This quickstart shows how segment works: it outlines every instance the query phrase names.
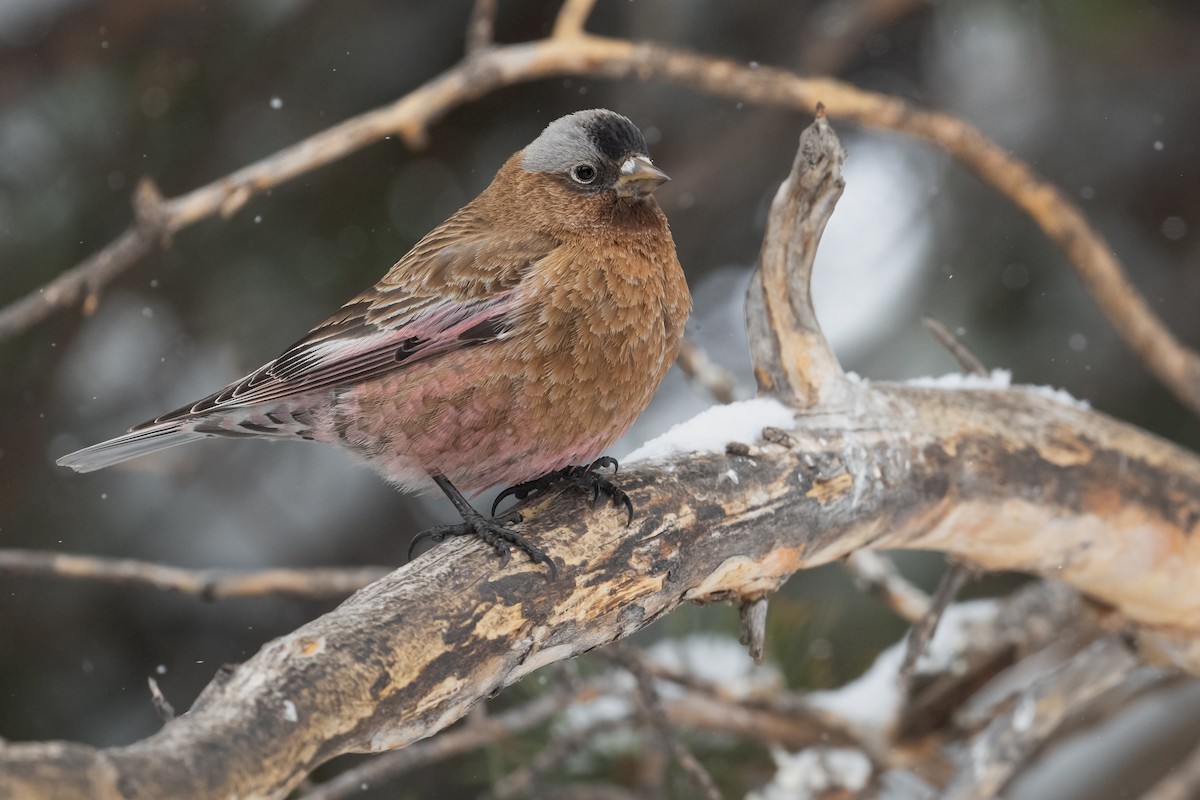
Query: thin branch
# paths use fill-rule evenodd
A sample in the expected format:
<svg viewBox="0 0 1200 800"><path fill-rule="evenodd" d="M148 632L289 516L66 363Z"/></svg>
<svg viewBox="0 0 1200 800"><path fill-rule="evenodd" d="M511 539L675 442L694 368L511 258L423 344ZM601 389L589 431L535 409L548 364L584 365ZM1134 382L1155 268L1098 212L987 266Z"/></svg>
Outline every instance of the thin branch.
<svg viewBox="0 0 1200 800"><path fill-rule="evenodd" d="M740 623L739 642L747 647L750 655L756 664L761 664L764 656L766 632L766 618L768 610L768 601L765 596L759 598L743 599L739 607L739 619Z"/></svg>
<svg viewBox="0 0 1200 800"><path fill-rule="evenodd" d="M466 50L468 57L476 55L494 45L494 31L498 0L475 0L468 24L467 33Z"/></svg>
<svg viewBox="0 0 1200 800"><path fill-rule="evenodd" d="M153 706L160 719L165 723L170 721L176 717L174 709L161 690L156 680L153 676L148 676L147 680Z"/></svg>
<svg viewBox="0 0 1200 800"><path fill-rule="evenodd" d="M810 36L806 46L797 48L801 54L802 72L808 74L836 74L859 53L862 43L879 31L893 24L898 20L920 9L929 7L929 0L860 0L848 3L841 0L831 0L815 11L813 28L819 35ZM836 31L831 35L826 31Z"/></svg>
<svg viewBox="0 0 1200 800"><path fill-rule="evenodd" d="M581 37L585 35L585 26L595 4L595 0L564 0L556 19L552 32L552 38L561 38L568 39Z"/></svg>
<svg viewBox="0 0 1200 800"><path fill-rule="evenodd" d="M1096 642L1079 653L1061 668L1036 682L1023 691L1011 709L998 717L965 748L959 760L959 771L942 796L942 800L983 800L994 797L1016 773L1067 720L1078 714L1100 696L1121 683L1137 665L1137 659L1119 636L1110 636Z"/></svg>
<svg viewBox="0 0 1200 800"><path fill-rule="evenodd" d="M558 734L523 766L498 781L491 791L483 795L483 800L512 800L533 796L533 791L542 776L561 765L574 754L585 750L597 737L610 732L628 728L633 721L630 715L612 718L600 719L588 725Z"/></svg>
<svg viewBox="0 0 1200 800"><path fill-rule="evenodd" d="M7 339L39 322L56 309L74 306L84 298L96 297L100 290L128 268L155 249L155 239L134 225L104 248L46 284L0 310L0 341ZM84 307L85 313L95 309L96 304L93 300Z"/></svg>
<svg viewBox="0 0 1200 800"><path fill-rule="evenodd" d="M639 43L590 35L582 30L594 0L568 0L560 12L552 37L529 43L496 47L476 53L394 103L350 119L223 178L163 204L161 233L167 237L217 212L228 217L253 196L389 136L398 134L414 149L424 145L428 127L454 108L504 86L567 74L617 79L660 79L741 102L774 105L814 112L822 101L829 116L917 137L940 147L977 174L1025 212L1063 250L1110 321L1151 372L1192 409L1200 412L1200 357L1177 341L1129 280L1111 248L1071 200L969 124L947 114L920 110L897 98L866 91L829 78L803 78L788 71L738 63L653 43ZM0 311L0 340L8 338L58 309L72 306L85 290L95 292L154 246L135 227L88 261Z"/></svg>
<svg viewBox="0 0 1200 800"><path fill-rule="evenodd" d="M209 600L276 595L316 598L345 597L387 574L391 569L381 567L242 570L208 569L188 569L135 560L76 555L34 550L0 550L0 573L15 575L53 577L99 581L118 584L150 586L159 589L176 591Z"/></svg>
<svg viewBox="0 0 1200 800"><path fill-rule="evenodd" d="M545 694L517 708L480 718L470 718L467 723L433 738L415 743L401 750L376 756L301 794L298 800L342 800L360 794L365 786L370 787L384 785L397 777L420 767L462 754L533 729L546 722L570 706L594 696L594 691L589 689L584 692L553 692Z"/></svg>
<svg viewBox="0 0 1200 800"><path fill-rule="evenodd" d="M696 785L707 800L722 800L722 795L710 773L699 762L689 748L684 744L667 718L662 699L656 687L651 673L646 669L644 660L631 646L620 644L608 649L605 653L627 670L633 677L636 683L640 700L648 720L656 731L662 744L669 750L675 760Z"/></svg>
<svg viewBox="0 0 1200 800"><path fill-rule="evenodd" d="M930 598L926 593L903 577L890 559L883 554L866 550L859 550L847 556L843 564L860 588L879 598L898 616L914 625L927 614L930 607Z"/></svg>
<svg viewBox="0 0 1200 800"><path fill-rule="evenodd" d="M912 678L919 659L925 651L936 632L938 624L945 611L954 600L972 574L972 569L966 565L955 561L951 561L937 587L926 612L911 629L906 639L904 654L900 670L900 679L906 683Z"/></svg>
<svg viewBox="0 0 1200 800"><path fill-rule="evenodd" d="M706 391L719 403L725 404L733 402L736 380L732 373L712 360L704 350L690 337L683 337L677 358L677 364L692 383Z"/></svg>
<svg viewBox="0 0 1200 800"><path fill-rule="evenodd" d="M961 340L941 322L932 316L922 316L922 323L927 330L955 359L964 373L985 376L989 374L987 368Z"/></svg>

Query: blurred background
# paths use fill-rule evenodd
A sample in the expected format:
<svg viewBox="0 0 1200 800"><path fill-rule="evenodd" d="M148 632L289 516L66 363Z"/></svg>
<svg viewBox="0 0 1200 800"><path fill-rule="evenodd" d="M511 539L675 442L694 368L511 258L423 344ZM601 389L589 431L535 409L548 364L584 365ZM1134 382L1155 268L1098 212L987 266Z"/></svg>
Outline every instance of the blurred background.
<svg viewBox="0 0 1200 800"><path fill-rule="evenodd" d="M64 310L0 346L0 547L39 548L210 567L399 564L411 533L454 516L444 499L403 497L331 447L210 441L87 476L54 467L54 458L206 394L266 361L382 273L422 235L484 187L502 161L562 113L602 105L629 115L646 133L655 160L674 180L660 191L696 301L691 334L752 393L740 305L771 197L790 165L805 115L708 97L665 84L570 79L507 87L458 109L431 129L429 148L415 153L391 138L253 200L230 219L202 221L110 285L92 316ZM179 195L354 115L395 100L461 58L470 2L262 0L3 0L0 4L0 306L16 300L103 247L131 222L130 195L139 177L150 176L167 196ZM914 0L601 0L588 27L596 33L661 41L739 60L835 76L963 117L1074 197L1114 249L1149 302L1184 343L1200 347L1200 6L1188 0L926 1ZM1200 426L1120 343L1065 260L1023 215L939 151L894 134L834 122L849 152L846 191L827 231L816 271L818 314L846 368L877 380L953 372L954 364L923 331L919 317L929 313L956 330L988 366L1011 368L1016 382L1061 386L1098 409L1200 450ZM0 577L0 738L119 745L147 736L160 725L147 696L146 676L154 675L177 709L186 709L220 664L237 661L333 605L280 598L218 602L92 583ZM905 627L833 567L797 575L770 607L768 654L794 688L839 686L860 673ZM469 797L521 758L521 753L471 757L405 781L412 796ZM617 456L713 402L674 370L648 413L616 451ZM682 609L644 634L644 641L737 633L734 608ZM548 34L557 2L501 0L496 38L515 42ZM1081 793L1025 787L1027 797L1134 797L1147 779L1115 762ZM769 755L755 749L714 770L733 797L770 775ZM1200 738L1194 693L1160 710L1184 751ZM941 561L914 554L901 562L919 584L933 586ZM976 595L1010 584L994 577L971 588Z"/></svg>

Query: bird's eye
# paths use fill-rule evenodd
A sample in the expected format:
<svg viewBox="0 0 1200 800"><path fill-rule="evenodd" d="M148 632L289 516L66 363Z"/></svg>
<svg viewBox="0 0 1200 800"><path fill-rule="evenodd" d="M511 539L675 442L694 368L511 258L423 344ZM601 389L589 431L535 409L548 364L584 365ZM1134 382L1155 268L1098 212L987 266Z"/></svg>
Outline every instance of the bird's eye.
<svg viewBox="0 0 1200 800"><path fill-rule="evenodd" d="M575 165L571 171L571 177L577 182L583 184L590 184L596 179L596 169L588 163Z"/></svg>

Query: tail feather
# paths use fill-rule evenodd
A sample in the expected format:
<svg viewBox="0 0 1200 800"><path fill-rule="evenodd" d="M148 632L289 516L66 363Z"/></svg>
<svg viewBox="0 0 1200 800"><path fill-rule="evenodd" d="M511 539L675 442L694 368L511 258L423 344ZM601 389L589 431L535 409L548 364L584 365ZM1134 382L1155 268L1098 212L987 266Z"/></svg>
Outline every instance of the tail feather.
<svg viewBox="0 0 1200 800"><path fill-rule="evenodd" d="M124 435L82 449L59 458L56 463L82 473L95 471L140 456L214 435L210 432L197 431L193 420L175 420L132 431Z"/></svg>

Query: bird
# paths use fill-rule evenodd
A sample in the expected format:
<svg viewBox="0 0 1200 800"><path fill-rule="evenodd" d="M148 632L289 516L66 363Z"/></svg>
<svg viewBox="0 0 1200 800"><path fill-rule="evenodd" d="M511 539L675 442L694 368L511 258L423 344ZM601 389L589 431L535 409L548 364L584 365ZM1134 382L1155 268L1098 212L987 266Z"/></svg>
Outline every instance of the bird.
<svg viewBox="0 0 1200 800"><path fill-rule="evenodd" d="M128 433L58 458L57 464L85 473L184 443L212 437L318 441L343 447L402 491L423 492L438 487L459 512L463 523L429 529L421 537L476 535L507 563L513 546L555 575L554 561L510 526L522 521L518 513L484 516L465 497L504 483L518 500L563 481L591 488L593 506L601 490L633 514L628 496L599 470L618 465L603 454L646 408L676 356L692 301L668 224L653 192L670 178L652 162L644 136L628 118L605 108L572 112L550 123L530 144L510 157L479 195L423 237L377 282L266 364L214 393L130 429Z"/></svg>

